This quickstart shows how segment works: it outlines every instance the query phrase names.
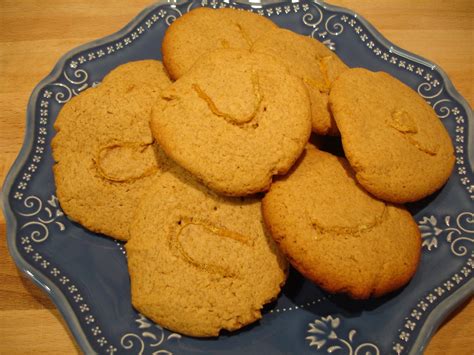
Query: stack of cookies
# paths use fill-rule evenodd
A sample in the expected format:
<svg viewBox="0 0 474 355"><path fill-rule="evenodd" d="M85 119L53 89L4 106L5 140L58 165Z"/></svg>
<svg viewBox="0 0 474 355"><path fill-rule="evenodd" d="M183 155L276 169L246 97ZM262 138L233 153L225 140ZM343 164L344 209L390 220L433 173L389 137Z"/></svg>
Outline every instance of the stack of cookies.
<svg viewBox="0 0 474 355"><path fill-rule="evenodd" d="M151 60L134 62L120 66L107 75L99 87L86 90L65 105L55 122L57 133L53 141L54 171L58 198L67 216L91 230L126 242L133 307L165 328L195 337L217 336L222 329L233 331L261 318L261 308L276 298L286 280L289 261L294 268L329 292L345 293L357 300L385 294L404 286L416 271L420 256L420 233L410 213L400 204L421 199L439 189L449 177L455 159L450 138L431 107L412 90L388 74L349 68L332 52L316 40L280 28L262 16L238 10L198 8L176 20L166 31L162 47L163 63ZM312 134L340 136L346 158L338 157L307 142Z"/></svg>

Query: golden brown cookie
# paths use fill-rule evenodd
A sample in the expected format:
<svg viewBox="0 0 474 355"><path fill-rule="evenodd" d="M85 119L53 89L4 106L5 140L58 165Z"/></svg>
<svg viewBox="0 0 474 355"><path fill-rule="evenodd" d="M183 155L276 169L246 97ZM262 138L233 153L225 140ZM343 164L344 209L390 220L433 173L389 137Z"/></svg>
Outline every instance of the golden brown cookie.
<svg viewBox="0 0 474 355"><path fill-rule="evenodd" d="M303 150L311 131L310 106L307 92L301 80L289 74L285 66L272 56L241 50L216 50L200 58L193 68L164 91L153 110L151 128L155 137L168 155L209 187L222 194L236 196L247 195L265 190L269 187L273 175L286 173Z"/></svg>
<svg viewBox="0 0 474 355"><path fill-rule="evenodd" d="M338 293L346 293L355 299L364 299L373 296L380 296L399 288L408 282L416 270L420 258L421 238L417 225L410 214L402 207L386 203L374 198L359 186L349 165L346 160L318 150L309 144L302 157L290 174L273 183L262 204L264 219L273 237L292 265L304 275L329 292Z"/></svg>
<svg viewBox="0 0 474 355"><path fill-rule="evenodd" d="M249 49L255 40L267 31L277 27L273 22L262 16L250 12L231 9L220 9L198 8L193 10L174 21L165 33L162 45L163 62L172 79L176 79L182 76L194 63L200 56L216 49L230 48Z"/></svg>
<svg viewBox="0 0 474 355"><path fill-rule="evenodd" d="M53 155L56 162L53 168L58 198L65 213L73 220L93 231L124 240L128 239L131 216L144 191L148 190L158 175L167 168L167 158L153 142L149 124L151 108L154 101L159 94L170 82L160 62L150 60L129 63L114 69L97 88L90 88L73 98L62 108L54 125L57 133L52 142Z"/></svg>
<svg viewBox="0 0 474 355"><path fill-rule="evenodd" d="M356 174L356 178L363 187L377 197L387 201L400 203L418 200L438 190L449 178L454 162L453 147L448 133L434 111L415 91L388 74L381 72L376 73L360 68L344 71L334 83L330 93L330 106L341 134L345 154Z"/></svg>
<svg viewBox="0 0 474 355"><path fill-rule="evenodd" d="M261 318L261 310L263 305L275 299L286 279L287 262L265 230L261 214L260 201L256 199L232 198L221 197L189 178L187 174L166 173L162 176L140 205L131 227L131 238L126 245L131 283L132 303L137 310L160 325L173 331L192 336L203 337L217 336L221 330L236 330Z"/></svg>
<svg viewBox="0 0 474 355"><path fill-rule="evenodd" d="M310 37L301 35L285 29L278 28L267 32L259 38L253 45L251 50L270 54L282 60L287 66L290 73L302 79L306 86L310 95L311 104L312 130L316 133L322 135L328 134L337 135L338 133L337 127L329 110L328 101L329 90L332 83L347 67L339 58L335 53L328 49L325 45Z"/></svg>

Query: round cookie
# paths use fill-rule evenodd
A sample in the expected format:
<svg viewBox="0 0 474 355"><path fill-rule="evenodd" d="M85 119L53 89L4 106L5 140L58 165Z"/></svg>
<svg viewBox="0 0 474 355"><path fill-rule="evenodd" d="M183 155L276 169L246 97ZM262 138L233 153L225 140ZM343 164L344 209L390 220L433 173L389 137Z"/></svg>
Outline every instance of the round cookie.
<svg viewBox="0 0 474 355"><path fill-rule="evenodd" d="M256 199L232 198L221 197L182 174L165 173L159 180L140 205L131 226L131 238L126 245L128 264L131 282L132 305L140 312L165 328L190 336L203 337L217 336L221 330L236 330L261 318L262 306L276 298L286 280L288 264L265 229L262 218L260 201Z"/></svg>
<svg viewBox="0 0 474 355"><path fill-rule="evenodd" d="M375 196L387 201L399 203L415 201L429 195L439 189L448 180L454 164L453 147L449 135L432 108L413 90L390 75L382 72L375 73L361 68L347 70L334 81L330 94L330 106L340 132L345 154L356 174L356 178L363 187Z"/></svg>
<svg viewBox="0 0 474 355"><path fill-rule="evenodd" d="M328 291L334 293L346 293L355 299L365 299L372 296L380 296L397 289L406 284L415 272L419 262L421 247L421 238L417 225L410 214L403 207L385 203L374 198L359 186L347 161L316 149L309 144L302 157L290 174L273 183L270 190L264 198L262 204L264 220L273 237L292 265L304 275Z"/></svg>
<svg viewBox="0 0 474 355"><path fill-rule="evenodd" d="M329 110L328 103L329 90L332 83L347 67L339 58L337 55L330 50L323 44L313 38L295 33L289 30L277 28L267 32L258 39L253 45L251 50L266 53L276 56L286 64L290 73L302 79L306 86L310 96L311 106L312 128L313 132L323 135L327 134L334 135L338 134L337 127Z"/></svg>
<svg viewBox="0 0 474 355"><path fill-rule="evenodd" d="M289 74L284 65L273 57L265 54L230 49L215 51L208 55L201 57L192 69L163 92L153 109L151 126L153 134L165 152L178 163L215 191L225 195L242 196L265 190L269 187L273 175L286 173L301 153L311 133L310 106L307 92L301 80Z"/></svg>
<svg viewBox="0 0 474 355"><path fill-rule="evenodd" d="M56 186L56 192L62 208L69 217L89 229L122 240L128 240L131 216L144 191L147 191L162 171L167 169L168 160L162 151L155 145L149 126L149 122L152 104L163 88L167 87L170 83L161 62L149 60L129 63L114 69L97 88L90 88L73 98L62 108L54 125L57 133L52 142L53 155L56 162L53 168Z"/></svg>
<svg viewBox="0 0 474 355"><path fill-rule="evenodd" d="M256 39L267 31L277 27L273 22L262 16L246 11L241 11L233 9L212 9L203 7L192 10L175 20L167 30L162 43L163 62L172 79L177 79L190 69L193 64L200 56L216 49L231 48L244 49L248 50Z"/></svg>

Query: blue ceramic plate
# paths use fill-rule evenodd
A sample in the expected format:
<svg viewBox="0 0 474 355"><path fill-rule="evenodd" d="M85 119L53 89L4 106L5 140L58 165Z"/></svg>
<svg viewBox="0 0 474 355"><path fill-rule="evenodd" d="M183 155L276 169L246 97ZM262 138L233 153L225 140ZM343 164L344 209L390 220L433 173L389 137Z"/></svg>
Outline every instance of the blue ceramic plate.
<svg viewBox="0 0 474 355"><path fill-rule="evenodd" d="M112 354L124 353L281 354L330 353L361 354L416 353L422 350L441 321L461 302L473 293L474 242L474 178L472 170L474 135L472 112L467 103L456 91L444 72L435 65L388 42L365 20L351 11L307 0L249 6L225 1L203 0L176 4L159 3L145 10L120 32L75 49L64 56L49 75L35 88L28 105L26 138L22 149L6 180L3 191L3 206L7 221L8 246L17 266L46 291L58 307L83 351ZM61 107L73 96L96 84L113 68L128 61L151 58L160 59L160 45L165 30L175 18L197 6L242 8L267 16L279 25L320 40L337 53L348 65L386 71L409 85L431 104L451 135L455 147L456 166L446 186L438 193L425 200L410 206L422 232L423 252L420 268L409 285L397 293L384 298L361 303L325 293L293 271L279 299L267 308L261 321L236 333L205 340L185 337L166 331L134 311L130 302L130 289L125 252L122 244L88 231L64 217L55 195L50 142L54 135L53 124Z"/></svg>

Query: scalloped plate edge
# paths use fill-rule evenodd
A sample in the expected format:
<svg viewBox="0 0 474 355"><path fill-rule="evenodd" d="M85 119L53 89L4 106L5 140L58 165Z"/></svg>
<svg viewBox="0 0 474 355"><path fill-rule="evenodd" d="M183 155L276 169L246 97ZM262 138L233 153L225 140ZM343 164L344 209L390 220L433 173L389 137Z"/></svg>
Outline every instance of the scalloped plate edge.
<svg viewBox="0 0 474 355"><path fill-rule="evenodd" d="M378 41L391 52L423 65L427 66L436 71L440 74L444 82L447 91L466 111L468 126L469 131L467 135L468 139L467 146L468 147L467 152L469 164L471 168L474 166L474 150L469 148L474 142L474 123L472 120L474 119L472 109L467 101L456 89L444 70L439 66L432 62L420 56L405 50L399 47L390 41L385 37L367 20L364 17L353 11L339 6L331 5L319 0L311 0L315 3L323 7L323 8L348 14L356 17Z"/></svg>
<svg viewBox="0 0 474 355"><path fill-rule="evenodd" d="M160 6L168 4L167 0L163 0L147 7L137 14L131 21L118 31L112 34L74 48L62 56L48 75L36 85L29 99L26 114L26 125L24 139L19 153L8 173L3 184L1 194L1 204L6 223L6 231L7 243L9 251L18 268L29 278L46 293L58 309L66 322L81 350L87 354L91 354L96 353L91 345L84 332L79 321L65 296L44 273L34 267L30 264L22 257L17 248L15 242L16 238L17 222L10 205L8 199L15 178L24 164L30 151L31 151L33 142L32 137L34 133L35 123L34 110L38 95L41 90L46 84L60 76L67 60L74 55L80 52L104 43L111 41L124 35L137 24L146 17L147 14Z"/></svg>
<svg viewBox="0 0 474 355"><path fill-rule="evenodd" d="M8 196L13 184L14 179L25 162L27 155L31 150L33 142L31 138L34 132L34 108L39 92L45 84L58 77L61 73L67 59L80 52L116 39L125 34L145 17L150 12L161 6L182 2L162 0L142 10L139 14L120 30L110 35L82 45L71 50L62 56L53 69L34 89L28 102L26 120L26 131L21 149L6 177L1 192L2 209L7 223L7 243L9 251L18 268L48 295L63 317L82 351L87 354L95 353L69 303L64 295L47 276L27 262L19 253L15 244L17 222L8 200ZM474 139L474 129L472 109L468 103L458 92L444 70L432 62L422 57L409 52L395 45L387 39L363 17L351 10L345 8L327 4L323 1L313 0L311 1L326 9L348 14L357 17L370 33L392 52L429 67L439 72L444 81L447 92L464 107L466 111L469 128L467 147L471 146ZM447 316L459 305L474 293L474 280L471 280L437 306L426 319L409 354L416 354L424 349L432 335ZM471 169L474 164L474 151L470 155L468 150L468 158ZM262 1L263 5L270 4L284 3L288 1ZM236 5L247 5L243 1L230 1Z"/></svg>

